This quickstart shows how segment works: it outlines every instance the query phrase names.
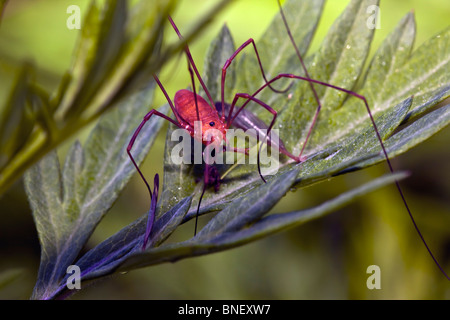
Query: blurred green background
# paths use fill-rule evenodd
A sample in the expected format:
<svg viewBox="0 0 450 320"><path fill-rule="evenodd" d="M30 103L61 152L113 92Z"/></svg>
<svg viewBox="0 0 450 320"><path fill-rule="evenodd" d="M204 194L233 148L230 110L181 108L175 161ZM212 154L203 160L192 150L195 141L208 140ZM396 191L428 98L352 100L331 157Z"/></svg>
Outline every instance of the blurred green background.
<svg viewBox="0 0 450 320"><path fill-rule="evenodd" d="M390 186L367 196L338 212L303 226L233 250L139 270L107 279L81 291L73 299L417 299L450 299L450 285L440 273L425 249L411 223L394 186ZM66 7L77 3L84 12L89 0L13 0L8 3L0 28L0 104L4 101L20 61L27 58L39 67L38 81L50 90L55 88L62 74L69 66L78 31L66 29ZM407 199L426 240L446 270L450 272L450 133L447 128L422 145L393 160L394 168L411 171L411 177L401 183ZM30 296L38 270L40 248L31 214L21 182L17 182L0 200L0 299L26 299ZM238 0L229 5L198 38L189 45L201 72L206 48L225 22L230 28L237 46L251 37L257 40L278 10L276 0ZM450 4L449 0L407 0L391 1L381 0L381 29L376 32L371 53L409 10L414 10L417 24L416 48L427 39L449 25ZM283 212L314 206L388 171L384 163L369 169L336 178L329 182L289 193L272 211ZM144 213L148 205L148 195L140 179L136 175L109 214L102 222L89 242L89 246L95 245ZM181 0L173 17L181 31L189 30L196 17L205 13L216 1ZM186 63L184 58L169 62L159 76L171 96L178 90L189 85ZM331 0L326 4L320 25L309 52L317 49L326 31L349 1ZM147 176L162 172L162 158L165 134L164 128L142 168ZM381 267L381 290L370 290L366 288L367 267L373 264ZM180 238L191 236L193 226L188 223L173 236ZM74 138L84 139L88 129L69 140L60 150L61 155ZM157 107L166 101L160 93L153 104ZM176 41L174 31L167 30L167 41Z"/></svg>

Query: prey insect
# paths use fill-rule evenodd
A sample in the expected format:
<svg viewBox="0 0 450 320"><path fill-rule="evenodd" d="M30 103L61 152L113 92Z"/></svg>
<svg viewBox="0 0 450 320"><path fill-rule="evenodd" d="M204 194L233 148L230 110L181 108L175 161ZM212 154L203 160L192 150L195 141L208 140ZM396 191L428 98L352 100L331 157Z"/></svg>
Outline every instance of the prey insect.
<svg viewBox="0 0 450 320"><path fill-rule="evenodd" d="M238 123L240 118L246 113L245 119L251 119L245 108L251 101L264 109L272 115L271 123L265 126L268 135L262 140L271 146L270 133L276 122L278 112L257 97L261 91L269 89L277 93L283 93L288 90L276 90L272 84L282 79L289 79L293 81L307 81L317 106L309 127L302 148L297 156L288 151L282 141L277 146L281 153L298 163L305 161L304 153L319 117L322 105L315 86L322 86L336 90L360 100L364 105L369 119L381 148L381 152L385 159L390 172L394 172L392 165L366 98L356 92L311 78L293 37L288 26L282 7L278 1L281 16L286 28L287 33L294 48L304 74L303 76L287 73L281 73L270 79L267 78L254 40L250 39L243 43L227 60L222 68L221 85L221 101L217 103L213 99L200 75L187 45L185 48L192 85L192 91L182 90L176 92L173 103L158 77L154 74L154 79L165 96L174 115L175 120L155 110L151 110L144 118L132 137L127 149L129 156L146 185L152 199L152 208L157 197L153 194L149 185L133 158L131 152L134 142L145 123L154 115L161 117L179 128L187 131L191 137L196 138L195 125L196 121L201 123L202 132L206 132L213 128L222 134L214 135L207 140L203 134L198 138L205 146L223 146L224 151L248 153L248 149L238 149L228 146L226 139L226 132L232 125ZM236 93L231 105L227 105L224 96L226 75L229 67L240 52L252 45L257 59L264 83L261 87L251 94L245 93ZM194 235L197 230L197 220L201 202L207 188L213 186L216 192L220 187L220 175L215 167L206 163L203 178L203 188L198 203ZM416 230L430 255L443 274L450 280L429 248L416 223L400 186L396 180L395 184L404 205L413 223ZM206 95L205 99L196 94L195 78L197 78ZM245 126L263 126L265 125L253 117L253 121L249 120ZM177 35L182 38L181 34L173 20L169 17L170 22ZM266 181L261 172L258 153L258 171L263 181ZM237 103L239 99L245 100L240 107ZM155 189L158 189L157 180L155 180Z"/></svg>

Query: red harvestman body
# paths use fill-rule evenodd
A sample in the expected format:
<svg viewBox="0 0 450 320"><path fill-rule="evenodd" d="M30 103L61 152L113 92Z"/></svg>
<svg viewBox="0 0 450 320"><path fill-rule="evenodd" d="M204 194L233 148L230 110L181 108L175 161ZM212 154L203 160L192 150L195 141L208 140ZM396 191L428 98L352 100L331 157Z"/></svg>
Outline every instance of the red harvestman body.
<svg viewBox="0 0 450 320"><path fill-rule="evenodd" d="M132 161L146 185L152 199L155 198L148 183L136 163L131 153L133 145L140 131L146 122L154 115L164 118L176 126L189 132L192 137L196 138L194 122L199 121L202 127L202 131L201 142L206 145L220 145L226 136L226 131L231 125L233 121L239 114L249 101L253 101L264 108L272 114L273 118L267 132L268 137L276 119L277 112L269 106L259 99L255 98L256 92L253 96L246 93L237 93L232 103L227 118L225 115L224 86L227 69L235 58L243 49L252 44L256 54L261 69L262 75L266 83L263 88L267 87L276 92L282 92L271 87L270 82L266 79L255 43L253 39L249 39L227 60L222 69L222 115L220 116L216 108L213 100L196 67L189 49L186 45L185 52L188 58L188 69L191 76L193 92L185 89L178 91L175 95L173 103L158 77L154 75L155 80L168 101L170 107L176 118L175 120L153 109L146 115L134 134L128 146L127 151ZM215 167L205 164L204 185L202 193L200 197L198 208L200 208L201 199L207 187L214 185L217 192L219 187L219 174ZM194 72L208 97L209 103L195 92L195 87ZM208 139L202 134L212 128L219 131L222 135L217 135ZM248 99L233 116L234 106L239 98ZM300 156L296 157L287 151L281 143L280 151L284 154L300 163ZM224 151L229 151L247 153L248 149L240 150L235 148L224 146ZM170 16L169 22L182 40L181 34ZM266 182L260 171L259 163L258 167L262 180ZM197 220L196 218L195 234L197 227ZM156 179L155 180L155 190L157 188Z"/></svg>
<svg viewBox="0 0 450 320"><path fill-rule="evenodd" d="M314 96L317 106L303 146L298 156L293 155L288 151L280 140L278 147L280 152L298 163L307 160L302 156L318 118L322 106L314 85L324 86L335 89L360 99L364 104L385 158L390 172L394 171L366 99L365 97L349 90L316 80L311 79L288 25L279 0L278 1L281 15L291 42L295 50L305 76L300 76L287 73L281 73L269 80L266 77L254 39L249 39L241 45L225 63L222 68L221 85L221 99L220 103L215 103L200 75L187 45L185 48L192 85L193 92L183 89L176 92L173 102L157 76L153 75L156 82L166 98L176 119L171 118L153 109L145 116L132 137L127 149L127 153L147 187L151 200L151 207L147 227L143 248L145 248L153 223L159 188L159 176L155 176L153 191L135 161L131 153L133 145L140 131L147 121L154 115L161 117L179 128L187 131L190 136L199 140L206 146L223 144L223 150L248 154L248 149L242 150L227 146L226 133L238 116L246 112L244 108L252 101L271 113L273 117L268 127L266 124L267 134L262 141L271 144L270 134L277 117L277 112L267 104L255 97L262 91L267 88L277 93L283 93L287 91L274 89L271 84L283 78L289 79L307 81ZM265 83L252 94L244 93L237 93L228 109L226 107L224 90L227 70L237 55L252 44ZM207 188L213 185L217 193L220 186L220 177L216 168L205 163L203 187L198 204L194 236L197 230L197 220L202 198ZM432 253L417 226L398 182L395 183L402 200L416 230L430 255L445 277L450 280L449 276L444 271ZM196 93L195 78L196 76L207 97L206 100ZM222 134L213 136L206 139L202 134L212 128L216 130ZM197 137L194 128L195 121L201 121L202 137ZM168 18L177 35L182 39L181 34L171 17ZM246 100L240 107L235 108L239 98ZM258 171L262 180L266 181L261 173L258 152ZM220 106L221 115L215 105Z"/></svg>

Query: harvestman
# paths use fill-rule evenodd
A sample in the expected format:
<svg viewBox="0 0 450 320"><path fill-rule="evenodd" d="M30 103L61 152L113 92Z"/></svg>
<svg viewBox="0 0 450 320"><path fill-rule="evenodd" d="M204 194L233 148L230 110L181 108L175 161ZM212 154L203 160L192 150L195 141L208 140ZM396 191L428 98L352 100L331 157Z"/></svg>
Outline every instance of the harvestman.
<svg viewBox="0 0 450 320"><path fill-rule="evenodd" d="M383 143L367 101L365 97L355 92L310 78L309 74L287 23L280 1L278 0L281 16L292 44L303 69L305 76L299 76L287 73L282 73L269 80L266 77L255 42L252 38L244 42L227 60L222 68L221 85L221 99L220 103L222 114L220 115L210 94L198 71L188 46L184 48L188 62L188 69L191 79L193 92L183 89L176 92L173 102L157 76L152 75L167 100L176 119L171 118L154 109L147 113L133 135L127 148L127 153L147 187L151 198L151 206L149 218L143 248L145 248L153 224L159 186L159 176L155 176L153 194L148 183L131 154L131 150L138 135L145 123L154 115L161 117L179 128L187 131L191 137L198 139L206 146L218 146L224 143L223 150L248 154L248 149L243 150L227 146L226 132L251 100L271 113L273 117L267 129L267 136L263 138L263 142L271 145L270 134L277 117L277 112L267 104L255 97L268 86L274 92L281 93L287 90L277 90L270 85L282 78L307 81L314 96L317 106L304 143L298 156L293 155L286 149L281 141L278 146L280 152L299 163L307 159L302 156L318 118L322 106L314 85L319 85L335 89L360 99L364 104L390 171L394 172L392 165ZM251 95L247 93L236 93L226 116L225 112L226 106L224 96L225 81L227 70L238 54L250 45L252 45L265 83ZM207 188L213 186L218 192L220 184L220 175L215 167L205 163L202 192L198 204L194 236L197 229L198 214L202 198ZM425 246L435 263L448 280L450 279L436 259L424 239L413 217L398 181L394 182L415 228ZM195 76L196 76L207 97L207 101L196 93ZM200 121L202 132L201 138L195 134L194 121ZM179 38L184 39L170 16L168 18ZM214 129L221 133L208 137L203 135L210 129ZM233 115L233 112L239 98L246 100ZM258 152L258 171L263 181L266 181L261 173Z"/></svg>

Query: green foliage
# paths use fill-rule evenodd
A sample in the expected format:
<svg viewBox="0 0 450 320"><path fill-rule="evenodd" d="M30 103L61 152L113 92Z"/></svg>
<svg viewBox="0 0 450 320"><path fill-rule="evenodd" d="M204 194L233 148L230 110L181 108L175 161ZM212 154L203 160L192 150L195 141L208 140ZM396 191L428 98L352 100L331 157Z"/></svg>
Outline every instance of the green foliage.
<svg viewBox="0 0 450 320"><path fill-rule="evenodd" d="M136 114L144 114L149 107L143 102L154 89L150 87L124 100L119 108L104 116L83 148L77 142L72 148L61 171L55 154L51 153L28 171L25 178L27 193L31 203L42 247L41 265L33 298L54 298L64 293L67 265L74 264L82 267L82 280L92 280L117 272L229 249L321 217L352 201L357 197L405 177L402 173L386 175L310 209L286 213L265 214L292 188L304 187L346 172L366 167L384 160L374 130L361 100L314 83L324 107L307 148L307 160L299 165L281 158L278 171L266 176L268 183L263 183L254 165L240 165L230 169L218 193L207 190L200 210L202 214L214 212L214 216L196 236L183 242L167 244L163 241L182 223L193 218L196 212L201 184L196 184L194 165L176 165L170 162L171 140L167 138L164 159L164 182L149 246L143 251L142 244L146 221L145 215L76 260L88 238L133 173L133 168L124 151L138 122ZM377 1L354 0L330 30L321 48L306 60L312 78L349 89L358 88L358 92L366 96L389 155L393 157L415 146L446 126L450 120L449 104L433 110L435 106L449 96L450 88L447 73L450 55L449 45L450 29L445 30L410 54L414 38L414 19L410 12L383 43L365 71L364 67L374 30L366 27L366 8ZM285 96L266 89L259 97L281 113L276 124L288 149L296 153L304 142L316 105L307 83L296 81ZM258 45L263 65L271 65L266 71L269 78L281 72L292 72L301 68L278 15ZM80 59L78 73L63 91L73 93L62 100L65 107L56 112L62 119L95 114L105 105L93 103L87 109L79 110L75 92L84 91L102 101L110 95L102 91L102 82L90 77L88 64L97 58ZM306 52L322 10L322 1L307 2L292 0L286 4L289 24L302 52ZM252 52L248 51L233 62L235 69L227 84L227 90L253 93L261 84L260 71ZM213 88L213 97L218 98L220 70L228 53L234 50L230 33L224 28L210 49L205 65L207 86ZM148 124L134 151L140 162L148 150L162 121L156 120ZM109 86L116 87L122 78L126 63L113 75L108 77ZM270 118L254 106L253 110L264 120ZM95 81L87 87L81 79ZM84 50L80 49L78 56L86 56ZM280 87L290 84L284 80ZM223 166L222 173L231 168ZM298 13L306 18L299 20ZM110 57L101 63L108 64Z"/></svg>
<svg viewBox="0 0 450 320"><path fill-rule="evenodd" d="M101 7L96 1L92 1L87 12L75 50L71 67L61 79L59 87L54 93L45 92L33 79L33 65L25 64L12 87L9 99L0 114L0 194L4 193L13 182L22 176L26 169L73 134L89 123L95 120L105 111L118 105L121 100L139 90L147 84L153 73L158 72L167 60L182 49L184 42L180 41L174 44L162 46L163 29L167 23L167 15L173 11L176 1L138 1L131 5L131 1L123 0L107 0ZM214 7L208 14L201 18L191 31L186 33L186 40L191 39L210 22L212 15L220 11L229 1L223 0ZM0 4L0 10L4 5L3 0Z"/></svg>
<svg viewBox="0 0 450 320"><path fill-rule="evenodd" d="M152 100L153 86L149 86L129 99L101 120L94 129L83 147L77 142L72 146L61 171L56 153L52 152L25 173L25 185L30 203L33 209L33 214L41 242L41 261L38 282L33 295L36 298L49 298L58 287L61 279L66 273L66 269L77 256L99 222L110 208L135 170L126 153L126 148L134 129L140 123L136 115L145 113L149 109L148 101ZM139 164L152 145L157 132L161 126L161 119L154 118L148 123L147 128L135 143L136 159Z"/></svg>

